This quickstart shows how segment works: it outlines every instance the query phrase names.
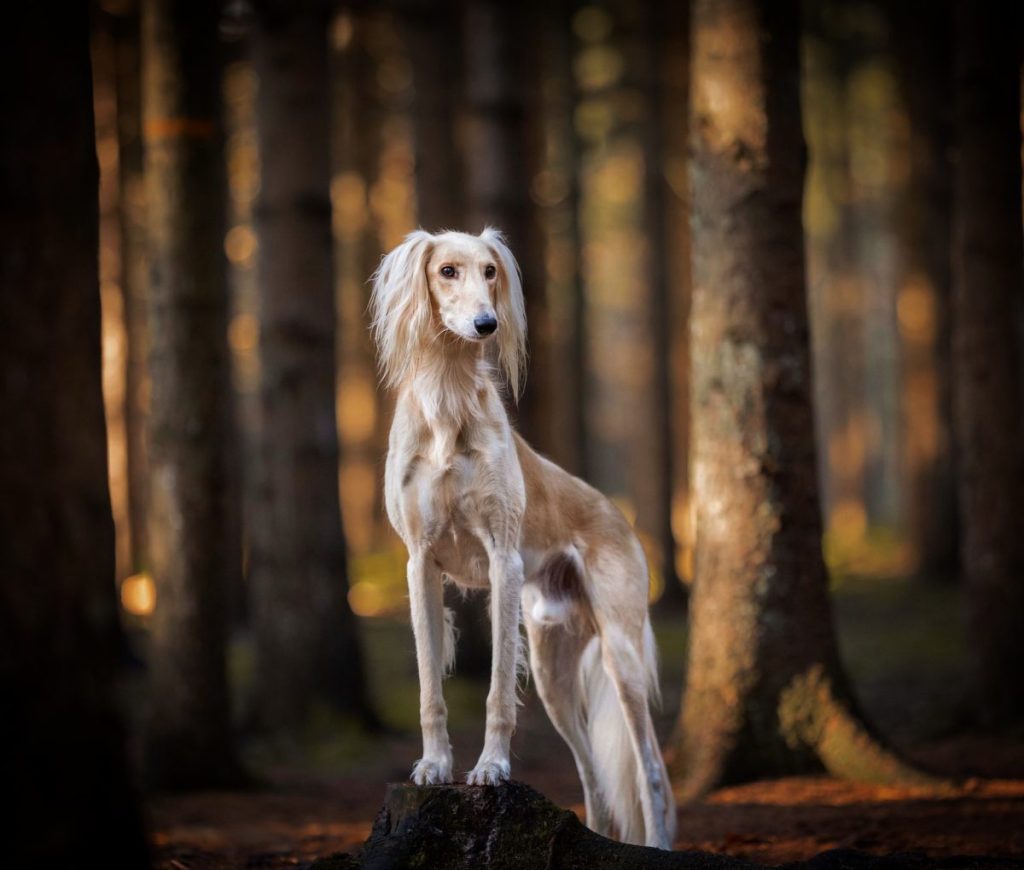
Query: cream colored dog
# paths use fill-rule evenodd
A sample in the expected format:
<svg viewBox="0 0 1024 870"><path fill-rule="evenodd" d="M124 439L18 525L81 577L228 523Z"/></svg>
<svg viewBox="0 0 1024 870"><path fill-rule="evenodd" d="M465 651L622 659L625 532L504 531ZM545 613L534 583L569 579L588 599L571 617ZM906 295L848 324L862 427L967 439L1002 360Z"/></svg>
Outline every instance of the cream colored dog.
<svg viewBox="0 0 1024 870"><path fill-rule="evenodd" d="M511 428L494 379L503 375L513 396L518 396L525 357L526 319L518 266L499 232L489 228L480 234L414 232L384 258L374 278L371 308L384 382L398 392L385 475L387 514L409 550L407 574L418 667L423 753L411 776L419 785L452 782L452 761L441 682L455 655L451 615L443 608L442 583L446 579L465 587L489 589L493 645L484 748L466 782L478 786L508 780L510 739L516 723L516 673L521 654L520 621L526 624L533 677L551 721L572 750L584 790L588 826L602 834L669 849L675 829L674 803L647 704L658 695L655 643L647 612L648 575L643 548L620 512L599 492L534 452ZM494 343L495 370L484 352L488 342Z"/></svg>

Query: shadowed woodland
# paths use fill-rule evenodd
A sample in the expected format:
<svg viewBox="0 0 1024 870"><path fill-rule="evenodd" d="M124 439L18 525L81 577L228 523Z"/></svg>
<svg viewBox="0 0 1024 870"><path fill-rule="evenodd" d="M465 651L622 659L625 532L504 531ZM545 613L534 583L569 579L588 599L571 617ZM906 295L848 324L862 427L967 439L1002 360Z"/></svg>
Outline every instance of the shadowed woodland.
<svg viewBox="0 0 1024 870"><path fill-rule="evenodd" d="M0 615L5 712L0 730L14 803L5 858L19 868L94 860L108 867L298 867L361 847L391 781L404 781L421 751L416 667L405 580L405 551L384 516L382 478L393 399L380 388L368 326L369 278L385 254L414 229L503 229L522 269L531 352L525 391L511 419L534 448L610 496L637 531L646 552L664 701L655 720L680 806L676 848L777 865L843 846L874 855L987 856L999 867L1024 863L1024 223L1022 216L1021 10L968 0L725 0L504 3L499 0L82 0L56 6L17 4L0 39L9 61L0 144ZM464 773L480 748L491 660L486 597L445 588L460 631L455 673L444 686L457 769ZM582 793L571 755L527 684L512 745L512 775L582 817Z"/></svg>

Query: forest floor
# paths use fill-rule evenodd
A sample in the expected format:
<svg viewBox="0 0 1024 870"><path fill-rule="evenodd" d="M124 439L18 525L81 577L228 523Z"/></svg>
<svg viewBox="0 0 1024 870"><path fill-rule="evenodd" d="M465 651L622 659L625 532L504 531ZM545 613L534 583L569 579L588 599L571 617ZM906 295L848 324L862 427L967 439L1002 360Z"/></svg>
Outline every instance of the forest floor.
<svg viewBox="0 0 1024 870"><path fill-rule="evenodd" d="M965 644L962 600L957 588L890 579L846 580L833 591L842 653L867 714L911 759L955 779L955 787L941 792L850 784L822 776L775 779L721 789L702 802L680 808L676 848L719 852L768 864L804 859L829 848L848 847L879 854L914 851L937 857L953 855L1024 856L1024 734L981 734L964 726ZM325 716L299 745L250 746L246 758L267 784L253 791L154 797L147 805L156 865L163 870L293 867L335 852L356 850L366 838L384 795L384 782L405 780L420 749L416 720L417 696L411 629L399 620L378 620L366 624L367 652L377 701L393 733L374 738ZM582 816L582 795L571 756L547 720L533 691L527 690L513 744L513 775ZM457 770L468 770L482 746L485 686L454 677L446 687ZM678 710L686 637L678 619L656 619L666 698L658 723L660 735L667 735Z"/></svg>

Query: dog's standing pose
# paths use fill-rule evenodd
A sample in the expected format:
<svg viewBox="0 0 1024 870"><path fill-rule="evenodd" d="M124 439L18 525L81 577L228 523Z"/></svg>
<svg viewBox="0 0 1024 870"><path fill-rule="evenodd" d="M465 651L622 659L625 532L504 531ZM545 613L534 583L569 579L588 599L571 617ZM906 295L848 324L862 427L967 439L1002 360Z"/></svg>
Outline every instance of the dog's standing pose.
<svg viewBox="0 0 1024 870"><path fill-rule="evenodd" d="M418 666L423 753L411 776L419 784L452 782L452 761L441 682L455 655L451 615L443 608L442 583L446 578L464 587L489 588L493 646L483 752L466 781L474 785L496 784L510 777L509 750L516 715L521 613L527 629L533 678L551 721L572 750L584 790L588 826L598 832L632 842L670 849L675 826L675 806L647 704L658 695L655 645L647 611L648 573L641 545L620 512L599 492L537 454L512 430L483 350L487 341L496 343L494 357L513 395L517 397L525 354L526 320L518 267L499 232L488 228L481 234L414 232L384 258L374 277L371 311L384 382L398 391L385 474L386 511L409 551L407 573Z"/></svg>

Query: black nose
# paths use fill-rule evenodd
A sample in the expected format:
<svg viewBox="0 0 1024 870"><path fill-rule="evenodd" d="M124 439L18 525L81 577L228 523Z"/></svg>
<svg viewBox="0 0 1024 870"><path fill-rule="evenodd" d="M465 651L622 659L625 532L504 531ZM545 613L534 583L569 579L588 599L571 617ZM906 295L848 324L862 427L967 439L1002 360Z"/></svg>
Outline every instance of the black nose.
<svg viewBox="0 0 1024 870"><path fill-rule="evenodd" d="M483 314L474 318L474 325L478 335L484 336L492 334L497 329L497 321L493 315L487 314Z"/></svg>

